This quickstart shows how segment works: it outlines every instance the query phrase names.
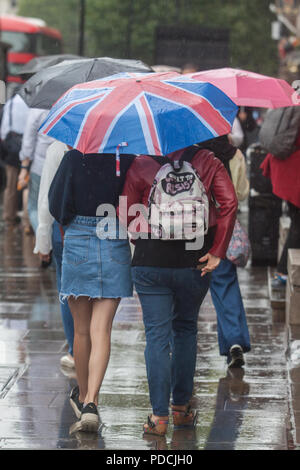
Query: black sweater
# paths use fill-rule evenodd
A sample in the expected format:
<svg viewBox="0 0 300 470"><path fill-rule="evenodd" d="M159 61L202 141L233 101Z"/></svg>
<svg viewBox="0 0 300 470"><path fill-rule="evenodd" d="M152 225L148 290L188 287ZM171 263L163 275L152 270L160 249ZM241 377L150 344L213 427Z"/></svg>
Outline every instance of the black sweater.
<svg viewBox="0 0 300 470"><path fill-rule="evenodd" d="M111 204L116 208L119 202L118 198L122 191L127 171L135 157L132 155L121 155L120 158L121 177L116 177L116 160L115 155L101 154L92 154L84 155L76 150L70 150L63 158L51 185L49 192L49 207L51 215L62 225L68 225L76 215L95 217L99 204Z"/></svg>

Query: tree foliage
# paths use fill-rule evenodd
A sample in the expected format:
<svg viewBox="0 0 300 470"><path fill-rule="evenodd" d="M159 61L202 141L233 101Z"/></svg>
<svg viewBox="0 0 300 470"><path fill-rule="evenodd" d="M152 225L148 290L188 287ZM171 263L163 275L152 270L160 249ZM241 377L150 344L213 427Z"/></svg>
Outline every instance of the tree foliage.
<svg viewBox="0 0 300 470"><path fill-rule="evenodd" d="M219 27L231 29L231 66L244 68L262 73L276 74L278 66L277 61L276 43L271 39L271 22L275 18L269 10L269 0L111 0L86 0L86 29L85 52L88 56L106 56L139 58L153 65L155 28L161 24L200 25L210 27ZM49 25L60 29L64 37L65 47L65 52L77 53L79 18L79 0L20 0L19 14L26 16L34 16L44 19Z"/></svg>

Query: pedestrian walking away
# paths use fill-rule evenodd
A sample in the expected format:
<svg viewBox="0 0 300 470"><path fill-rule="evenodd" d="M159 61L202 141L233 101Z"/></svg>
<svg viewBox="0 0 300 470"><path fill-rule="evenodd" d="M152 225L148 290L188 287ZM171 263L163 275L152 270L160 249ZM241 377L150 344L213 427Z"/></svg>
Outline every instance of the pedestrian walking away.
<svg viewBox="0 0 300 470"><path fill-rule="evenodd" d="M38 223L34 253L39 255L42 262L49 263L51 259L52 252L56 267L57 291L60 292L62 263L63 243L63 227L58 224L50 213L49 208L48 195L50 186L63 157L65 153L69 151L69 146L57 141L52 143L47 150L46 157L41 177L38 201ZM61 364L63 367L74 368L73 350L74 332L73 318L70 311L67 300L60 303L62 321L66 338L68 343L68 354L61 357Z"/></svg>
<svg viewBox="0 0 300 470"><path fill-rule="evenodd" d="M277 268L272 284L273 288L278 289L284 289L287 281L288 265L287 267L288 249L300 249L300 186L299 182L300 168L300 153L299 149L300 141L300 133L298 127L296 140L293 144L294 151L287 153L286 157L279 158L269 152L261 165L263 175L271 179L273 193L280 198L288 203L289 214L291 219L291 223L289 231Z"/></svg>
<svg viewBox="0 0 300 470"><path fill-rule="evenodd" d="M74 357L78 386L73 389L70 396L70 402L79 420L80 431L97 431L100 421L98 409L99 392L109 361L112 323L121 298L133 296L130 266L131 254L128 239L118 239L118 223L116 223L116 233L104 232L99 233L99 226L105 217L97 216L97 208L103 204L115 207L123 185L126 172L135 157L122 154L120 178L116 177L115 156L96 154L84 155L75 150L71 150L64 157L52 182L49 193L49 204L50 212L59 224L65 226L64 246L62 264L62 275L60 292L61 302L67 299L74 321Z"/></svg>
<svg viewBox="0 0 300 470"><path fill-rule="evenodd" d="M46 117L48 113L46 110L30 108L26 125L24 132L20 154L20 159L22 163L22 168L20 172L18 180L20 188L26 187L28 182L29 193L28 194L28 213L31 225L35 233L38 226L38 208L37 210L38 202L39 186L47 149L55 140L38 132L40 126Z"/></svg>
<svg viewBox="0 0 300 470"><path fill-rule="evenodd" d="M191 173L187 175L184 171L187 181L194 181L194 168L197 172L197 181L203 185L203 200L207 197L209 211L208 224L203 247L187 250L185 239L173 239L153 238L149 224L142 237L140 231L140 218L128 217L129 230L135 240L135 248L132 264L133 280L141 303L146 336L145 359L152 412L144 426L144 434L165 435L168 427L170 398L172 393L172 410L174 427L195 425L197 415L190 405L192 396L197 350L197 321L200 307L208 290L211 273L225 256L232 233L237 211L237 201L233 185L222 163L209 150L201 150L195 145L186 150L174 152L168 156L175 167L185 164ZM156 186L158 179L158 170L164 171L165 158L158 159L148 156L138 156L127 173L123 194L127 199L128 208L137 203L148 207L150 190L154 180ZM176 171L172 170L167 176L174 178L168 187L170 194L180 195L183 185L176 185ZM197 190L188 184L182 192L185 197L192 191ZM217 200L220 206L217 212L214 200ZM120 210L120 222L123 221ZM164 187L163 180L160 187ZM179 180L183 177L180 173Z"/></svg>
<svg viewBox="0 0 300 470"><path fill-rule="evenodd" d="M245 311L239 285L237 273L237 268L234 263L227 259L223 259L218 267L212 273L210 285L210 291L217 315L217 320L218 338L220 355L227 357L227 362L230 367L239 367L244 365L244 359L243 354L251 350L250 339ZM248 196L249 190L249 182L246 175L246 168L245 159L241 151L230 144L226 136L225 136L205 142L200 145L203 148L207 148L214 152L215 156L222 161L230 176L233 182L237 197L239 201L243 200Z"/></svg>
<svg viewBox="0 0 300 470"><path fill-rule="evenodd" d="M1 148L2 158L4 159L6 176L6 187L4 192L3 207L3 219L8 227L13 227L18 221L17 213L18 209L18 202L17 185L20 168L20 164L19 153L28 113L29 109L20 96L15 94L8 100L3 109L0 134L1 140ZM26 225L25 217L23 217L23 224Z"/></svg>

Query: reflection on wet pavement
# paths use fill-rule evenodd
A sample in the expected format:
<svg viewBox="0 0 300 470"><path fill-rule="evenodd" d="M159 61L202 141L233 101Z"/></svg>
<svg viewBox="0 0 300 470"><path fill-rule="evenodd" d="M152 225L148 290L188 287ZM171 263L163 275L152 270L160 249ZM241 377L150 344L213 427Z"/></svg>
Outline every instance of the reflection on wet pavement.
<svg viewBox="0 0 300 470"><path fill-rule="evenodd" d="M144 359L145 336L143 329L141 309L136 295L121 302L114 324L111 359L100 395L100 412L102 424L97 434L83 433L77 429L76 419L67 396L77 380L73 371L60 368L60 358L67 350L61 322L53 269L41 270L39 260L32 254L33 240L31 236L22 236L19 228L9 232L1 228L0 243L0 449L145 449L191 450L198 449L287 449L287 426L289 422L289 374L286 361L287 333L284 324L273 324L267 293L267 271L263 268L249 268L239 271L241 289L244 297L253 349L246 357L245 373L240 369L227 371L225 360L219 356L215 313L210 296L206 298L199 317L198 356L193 402L199 413L196 429L174 430L171 423L166 438L143 437L142 428L150 409ZM292 373L292 387L300 388L300 368ZM297 401L295 417L300 438L300 400Z"/></svg>

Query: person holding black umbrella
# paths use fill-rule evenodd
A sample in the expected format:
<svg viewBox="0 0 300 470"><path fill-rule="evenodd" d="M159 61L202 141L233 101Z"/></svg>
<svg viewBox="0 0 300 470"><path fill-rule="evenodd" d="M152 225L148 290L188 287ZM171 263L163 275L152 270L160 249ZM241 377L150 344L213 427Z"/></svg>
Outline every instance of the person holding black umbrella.
<svg viewBox="0 0 300 470"><path fill-rule="evenodd" d="M17 184L20 167L19 153L26 122L29 111L28 107L20 96L16 94L8 100L3 109L0 134L1 140L1 153L5 163L6 181L6 187L4 192L3 207L3 218L7 227L13 227L17 222L18 201ZM25 215L26 213L26 207L24 213L23 222L24 226L28 225Z"/></svg>
<svg viewBox="0 0 300 470"><path fill-rule="evenodd" d="M43 135L38 132L39 128L49 112L42 109L36 109L32 108L29 112L23 136L21 151L20 150L21 170L18 179L18 183L20 188L26 187L29 180L28 211L30 222L35 233L38 226L38 217L37 212L38 200L38 196L41 176L46 155L47 150L50 144L54 142L53 138Z"/></svg>

